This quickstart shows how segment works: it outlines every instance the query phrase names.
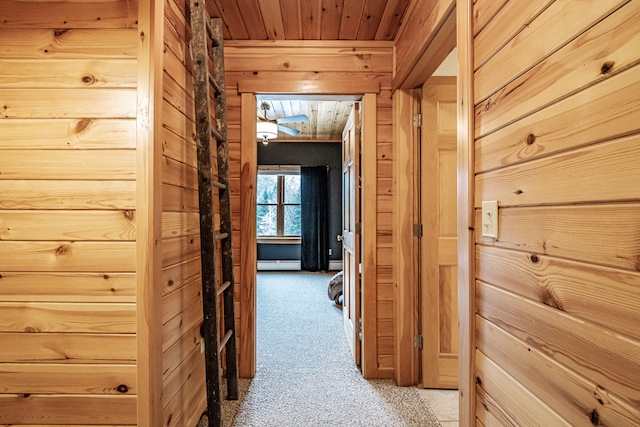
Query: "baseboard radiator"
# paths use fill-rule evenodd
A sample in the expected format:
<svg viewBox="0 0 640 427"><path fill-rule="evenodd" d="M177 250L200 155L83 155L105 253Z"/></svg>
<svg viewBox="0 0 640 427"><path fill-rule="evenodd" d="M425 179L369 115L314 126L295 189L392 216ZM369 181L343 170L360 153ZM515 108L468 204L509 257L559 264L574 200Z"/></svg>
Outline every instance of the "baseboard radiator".
<svg viewBox="0 0 640 427"><path fill-rule="evenodd" d="M301 270L300 260L257 260L257 271L297 271ZM330 271L339 271L343 269L343 262L340 260L331 260L329 263L329 267Z"/></svg>

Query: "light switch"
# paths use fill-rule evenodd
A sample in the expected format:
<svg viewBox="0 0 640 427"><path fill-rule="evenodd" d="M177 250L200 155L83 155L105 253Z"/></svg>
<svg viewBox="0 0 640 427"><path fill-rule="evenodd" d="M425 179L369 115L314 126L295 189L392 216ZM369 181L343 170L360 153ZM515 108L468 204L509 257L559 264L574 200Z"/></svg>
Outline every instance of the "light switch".
<svg viewBox="0 0 640 427"><path fill-rule="evenodd" d="M482 236L489 237L498 238L498 201L482 201Z"/></svg>

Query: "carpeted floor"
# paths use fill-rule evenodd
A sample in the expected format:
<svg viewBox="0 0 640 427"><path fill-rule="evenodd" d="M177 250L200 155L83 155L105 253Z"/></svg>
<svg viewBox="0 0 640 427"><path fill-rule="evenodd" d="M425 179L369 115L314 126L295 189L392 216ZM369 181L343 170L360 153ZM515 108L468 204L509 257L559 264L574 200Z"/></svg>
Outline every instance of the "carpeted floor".
<svg viewBox="0 0 640 427"><path fill-rule="evenodd" d="M267 272L258 274L257 297L257 371L254 380L240 380L240 400L223 402L224 427L310 427L315 426L368 427L441 426L416 388L398 387L390 380L364 380L353 361L342 326L342 312L327 296L327 286L332 273L298 273ZM198 427L207 426L206 416L199 422Z"/></svg>

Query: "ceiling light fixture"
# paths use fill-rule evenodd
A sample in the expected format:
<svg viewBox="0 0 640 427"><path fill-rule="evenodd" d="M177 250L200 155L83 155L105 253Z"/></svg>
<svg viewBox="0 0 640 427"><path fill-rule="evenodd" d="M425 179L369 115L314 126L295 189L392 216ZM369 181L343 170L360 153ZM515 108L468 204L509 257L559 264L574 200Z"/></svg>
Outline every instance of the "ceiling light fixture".
<svg viewBox="0 0 640 427"><path fill-rule="evenodd" d="M263 145L268 145L269 139L273 139L277 138L278 134L278 124L271 122L258 121L256 126L257 130L257 138L262 140Z"/></svg>

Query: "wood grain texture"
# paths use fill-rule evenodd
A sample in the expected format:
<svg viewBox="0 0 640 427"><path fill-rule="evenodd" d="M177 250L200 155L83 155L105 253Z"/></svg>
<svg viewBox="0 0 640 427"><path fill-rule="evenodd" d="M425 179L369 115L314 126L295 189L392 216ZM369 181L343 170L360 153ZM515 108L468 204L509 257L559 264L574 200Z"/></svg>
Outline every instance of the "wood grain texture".
<svg viewBox="0 0 640 427"><path fill-rule="evenodd" d="M478 173L572 149L622 135L639 132L640 126L640 84L639 80L640 68L636 66L575 94L481 138L475 142L475 168Z"/></svg>
<svg viewBox="0 0 640 427"><path fill-rule="evenodd" d="M97 2L93 0L76 1L72 2L62 1L46 1L46 13L42 13L44 2L36 2L21 0L6 0L3 4L4 11L2 24L7 28L15 27L20 28L103 28L108 29L137 28L137 3L126 0L110 0Z"/></svg>
<svg viewBox="0 0 640 427"><path fill-rule="evenodd" d="M640 43L640 36L634 24L640 20L640 5L632 2L618 10L606 19L588 30L517 78L507 84L482 102L476 98L476 136L485 135L500 127L517 120L582 90L589 90L595 85L639 63L640 57L637 47ZM479 76L477 83L482 87L483 81Z"/></svg>
<svg viewBox="0 0 640 427"><path fill-rule="evenodd" d="M135 59L137 55L137 39L138 31L134 29L120 29L116 30L102 29L6 29L2 28L0 32L0 58L13 59L77 59L100 58L124 59L131 58Z"/></svg>
<svg viewBox="0 0 640 427"><path fill-rule="evenodd" d="M610 266L632 271L640 271L638 255L640 248L640 212L636 203L628 205L591 205L577 206L516 208L510 209L502 208L498 211L500 224L499 239L477 236L477 243L559 257L601 265ZM481 228L480 210L476 215L476 227ZM583 242L598 242L588 246Z"/></svg>
<svg viewBox="0 0 640 427"><path fill-rule="evenodd" d="M640 362L640 343L614 333L605 328L590 322L578 320L557 309L529 300L482 282L477 282L477 298L478 314L512 335L520 339L558 363L576 372L588 380L616 395L629 404L637 406L640 401L640 371L636 368Z"/></svg>
<svg viewBox="0 0 640 427"><path fill-rule="evenodd" d="M602 425L630 426L640 424L640 410L594 383L584 379L578 374L564 367L528 345L528 343L515 338L481 317L476 322L479 350L503 369L511 376L572 425L588 425L596 415ZM556 392L563 389L563 393Z"/></svg>
<svg viewBox="0 0 640 427"><path fill-rule="evenodd" d="M0 414L0 422L11 425L27 423L46 422L59 425L64 424L70 425L77 422L91 424L97 423L104 424L111 424L136 425L136 408L137 400L136 396L113 396L109 395L101 396L67 395L9 395L0 395L0 407L4 408Z"/></svg>
<svg viewBox="0 0 640 427"><path fill-rule="evenodd" d="M629 0L621 0L613 2L602 2L595 0L586 1L555 2L506 44L481 67L475 72L474 93L474 100L483 99L492 94L508 82L514 79L577 37L586 29L595 24L627 2ZM565 16L572 16L577 19L564 19Z"/></svg>
<svg viewBox="0 0 640 427"><path fill-rule="evenodd" d="M135 121L124 119L8 119L0 120L0 149L20 149L24 150L41 149L125 149L135 148Z"/></svg>
<svg viewBox="0 0 640 427"><path fill-rule="evenodd" d="M130 364L136 361L136 335L112 334L107 335L97 334L36 333L1 333L0 341L5 349L0 356L0 363L54 363L77 364Z"/></svg>
<svg viewBox="0 0 640 427"><path fill-rule="evenodd" d="M477 246L476 251L476 271L479 279L503 288L528 298L561 310L577 318L596 323L629 336L640 341L640 332L637 326L640 322L640 274L579 262L575 262L534 252L523 252L488 246Z"/></svg>
<svg viewBox="0 0 640 427"><path fill-rule="evenodd" d="M0 332L54 333L135 333L135 304L118 304L110 303L106 304L52 303L37 303L1 302L0 307Z"/></svg>
<svg viewBox="0 0 640 427"><path fill-rule="evenodd" d="M18 272L1 271L0 276L0 300L8 302L16 301L51 302L112 302L116 303L135 302L135 273L92 273Z"/></svg>
<svg viewBox="0 0 640 427"><path fill-rule="evenodd" d="M640 180L640 170L637 166L640 162L640 135L632 136L598 144L514 166L481 174L476 177L475 204L479 208L482 200L500 200L500 206L510 206L544 204L559 204L610 201L627 201L640 199L640 186L633 184Z"/></svg>
<svg viewBox="0 0 640 427"><path fill-rule="evenodd" d="M0 364L0 392L4 394L97 394L136 395L136 365L108 365L94 364L90 365L66 364L6 364Z"/></svg>

